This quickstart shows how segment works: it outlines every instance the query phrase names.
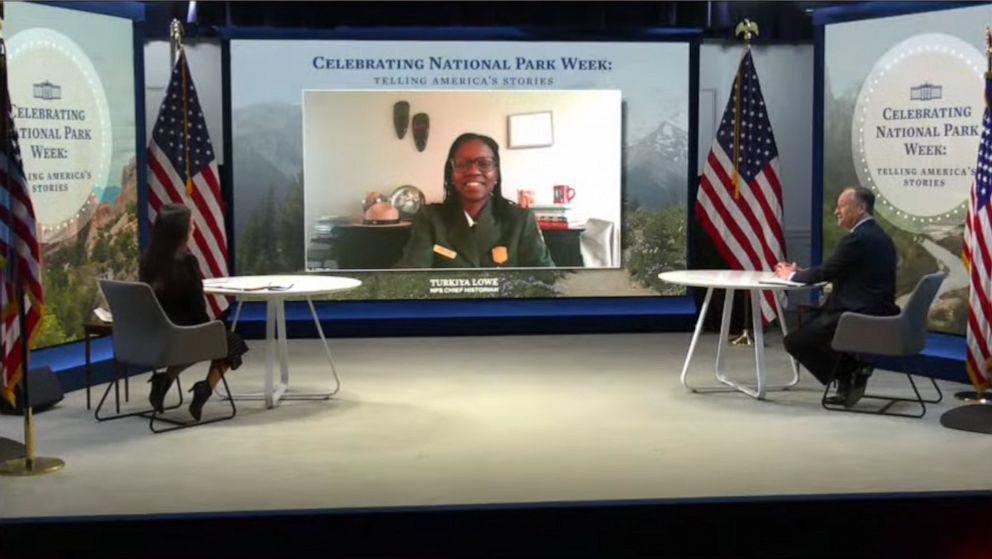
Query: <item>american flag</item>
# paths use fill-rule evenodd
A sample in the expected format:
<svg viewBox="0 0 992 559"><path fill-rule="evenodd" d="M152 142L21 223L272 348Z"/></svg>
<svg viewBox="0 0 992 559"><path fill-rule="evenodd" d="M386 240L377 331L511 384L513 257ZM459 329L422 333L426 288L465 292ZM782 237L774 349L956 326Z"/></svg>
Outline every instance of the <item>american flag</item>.
<svg viewBox="0 0 992 559"><path fill-rule="evenodd" d="M214 152L183 49L181 47L152 135L152 140L148 148L149 176L149 217L153 222L160 206L169 203L180 203L190 208L195 225L195 232L189 248L198 261L203 278L228 277L227 245L223 202ZM230 304L225 297L207 296L208 310L213 317L219 316Z"/></svg>
<svg viewBox="0 0 992 559"><path fill-rule="evenodd" d="M2 96L3 114L0 118L0 259L4 268L0 280L0 304L2 308L2 325L0 329L0 344L2 348L3 390L1 395L13 405L15 404L15 388L22 378L26 360L22 350L22 333L19 318L19 305L23 303L29 344L40 331L44 294L41 282L41 255L36 230L36 220L23 167L16 128L14 124L7 79L6 46L0 37L0 96ZM18 282L23 288L24 300L18 301Z"/></svg>
<svg viewBox="0 0 992 559"><path fill-rule="evenodd" d="M975 183L971 193L969 209L965 229L964 258L970 277L969 313L966 338L967 348L967 358L966 367L970 377L979 393L983 393L989 386L992 375L992 328L989 323L992 318L992 305L989 298L992 293L992 253L989 248L992 241L992 210L989 205L992 194L992 117L989 106L992 101L992 73L986 73L985 99L986 105L983 120L983 128L979 148Z"/></svg>
<svg viewBox="0 0 992 559"><path fill-rule="evenodd" d="M783 205L776 144L750 51L741 60L729 101L707 159L700 183L695 210L698 219L714 241L720 253L733 269L773 271L776 263L785 260L785 247L782 224ZM775 294L764 290L761 308L763 322L767 324L776 317ZM739 124L734 116L740 114Z"/></svg>

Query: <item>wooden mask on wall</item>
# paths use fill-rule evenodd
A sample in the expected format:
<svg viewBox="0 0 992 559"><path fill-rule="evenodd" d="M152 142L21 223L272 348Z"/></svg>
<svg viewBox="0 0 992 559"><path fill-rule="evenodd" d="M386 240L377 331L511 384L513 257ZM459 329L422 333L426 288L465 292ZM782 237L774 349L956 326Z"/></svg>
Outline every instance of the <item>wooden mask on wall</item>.
<svg viewBox="0 0 992 559"><path fill-rule="evenodd" d="M408 102L404 101L399 101L394 104L393 111L393 121L396 133L398 138L401 139L405 136L409 125L409 116L410 106Z"/></svg>
<svg viewBox="0 0 992 559"><path fill-rule="evenodd" d="M425 113L418 113L413 116L412 120L413 136L417 150L421 152L426 148L429 132L429 116Z"/></svg>

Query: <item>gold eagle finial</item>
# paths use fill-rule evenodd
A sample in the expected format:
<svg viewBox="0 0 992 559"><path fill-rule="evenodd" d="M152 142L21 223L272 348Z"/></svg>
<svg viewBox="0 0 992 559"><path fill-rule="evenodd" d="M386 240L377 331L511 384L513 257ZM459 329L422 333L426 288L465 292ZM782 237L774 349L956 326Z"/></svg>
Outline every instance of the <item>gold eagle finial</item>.
<svg viewBox="0 0 992 559"><path fill-rule="evenodd" d="M173 44L173 46L177 48L182 45L184 37L184 29L183 25L179 20L174 18L171 22L170 27L170 38Z"/></svg>
<svg viewBox="0 0 992 559"><path fill-rule="evenodd" d="M757 23L745 18L735 27L735 36L740 36L743 32L745 42L749 44L753 36L759 35L759 31Z"/></svg>

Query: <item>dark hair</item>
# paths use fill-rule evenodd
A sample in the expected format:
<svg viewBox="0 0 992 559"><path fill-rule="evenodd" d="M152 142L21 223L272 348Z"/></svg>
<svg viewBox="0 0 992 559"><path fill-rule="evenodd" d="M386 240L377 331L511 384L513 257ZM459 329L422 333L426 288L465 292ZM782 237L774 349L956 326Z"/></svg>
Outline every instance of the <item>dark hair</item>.
<svg viewBox="0 0 992 559"><path fill-rule="evenodd" d="M140 263L139 275L142 281L150 282L154 279L160 277L172 265L177 255L186 250L186 245L189 233L191 214L189 208L180 204L167 204L159 208L157 216L151 230L149 246Z"/></svg>
<svg viewBox="0 0 992 559"><path fill-rule="evenodd" d="M493 153L496 168L498 175L491 200L493 212L498 215L503 214L512 203L502 196L501 187L502 176L500 164L499 146L495 140L488 136L475 133L463 133L454 140L450 148L444 163L444 204L461 207L460 196L454 185L452 163L455 154L462 145L473 140L481 141L489 147Z"/></svg>
<svg viewBox="0 0 992 559"><path fill-rule="evenodd" d="M857 202L864 205L866 213L873 216L875 201L875 195L870 189L860 186L850 187L854 194L854 197Z"/></svg>

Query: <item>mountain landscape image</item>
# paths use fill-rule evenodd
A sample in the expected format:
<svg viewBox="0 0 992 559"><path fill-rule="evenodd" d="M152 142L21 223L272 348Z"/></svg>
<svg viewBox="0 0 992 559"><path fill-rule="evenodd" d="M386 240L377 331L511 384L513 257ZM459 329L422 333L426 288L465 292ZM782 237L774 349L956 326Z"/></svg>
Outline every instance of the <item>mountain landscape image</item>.
<svg viewBox="0 0 992 559"><path fill-rule="evenodd" d="M626 146L625 155L624 196L627 203L648 209L658 209L674 205L683 205L687 204L688 136L684 113L679 112L672 115L660 123L654 131Z"/></svg>
<svg viewBox="0 0 992 559"><path fill-rule="evenodd" d="M254 105L235 110L232 116L235 203L234 210L235 238L241 238L251 218L269 195L270 191L276 201L284 200L292 184L302 172L302 124L301 109L299 105L272 102Z"/></svg>
<svg viewBox="0 0 992 559"><path fill-rule="evenodd" d="M633 282L662 295L682 295L683 288L662 282L657 276L661 272L686 268L687 249L688 151L687 117L685 111L676 111L661 121L654 130L641 138L630 141L624 146L623 211L621 232L622 264Z"/></svg>
<svg viewBox="0 0 992 559"><path fill-rule="evenodd" d="M133 155L121 172L120 183L103 187L97 197L99 202L88 221L73 235L43 246L43 280L45 291L44 316L40 333L34 347L45 347L78 340L84 336L84 324L93 319L92 310L103 303L97 282L101 278L136 280L138 264L137 163Z"/></svg>

